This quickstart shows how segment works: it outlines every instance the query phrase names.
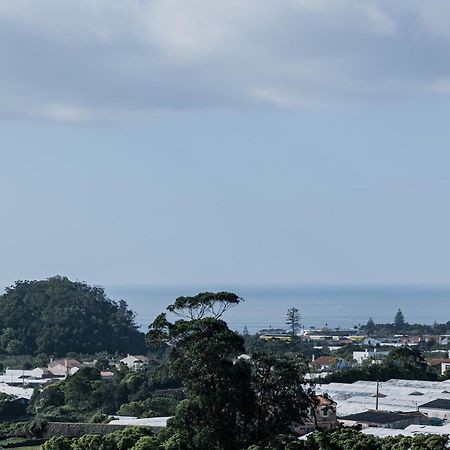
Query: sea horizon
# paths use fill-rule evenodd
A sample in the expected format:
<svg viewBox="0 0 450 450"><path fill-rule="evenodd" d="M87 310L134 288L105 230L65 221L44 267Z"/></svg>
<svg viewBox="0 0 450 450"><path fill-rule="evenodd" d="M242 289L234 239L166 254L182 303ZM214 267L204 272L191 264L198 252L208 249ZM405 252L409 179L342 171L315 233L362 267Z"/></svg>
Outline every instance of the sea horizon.
<svg viewBox="0 0 450 450"><path fill-rule="evenodd" d="M242 332L245 326L252 334L263 328L275 328L284 327L286 311L291 307L298 308L302 317L302 325L306 328L312 327L351 328L365 324L370 317L377 323L391 323L399 307L409 323L431 324L435 322L444 323L450 320L448 304L450 300L450 285L440 284L390 285L323 285L265 284L225 284L178 284L163 285L141 284L104 284L106 295L113 300L123 299L136 314L136 322L144 330L160 312L164 312L166 307L180 295L194 295L199 292L226 290L234 292L243 298L243 302L230 310L223 317L234 330Z"/></svg>

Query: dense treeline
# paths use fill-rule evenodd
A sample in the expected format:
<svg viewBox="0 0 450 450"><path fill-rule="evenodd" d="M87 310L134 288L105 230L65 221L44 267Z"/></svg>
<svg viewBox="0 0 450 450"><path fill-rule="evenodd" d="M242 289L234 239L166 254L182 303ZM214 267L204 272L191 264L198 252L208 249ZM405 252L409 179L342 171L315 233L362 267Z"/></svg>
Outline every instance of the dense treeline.
<svg viewBox="0 0 450 450"><path fill-rule="evenodd" d="M314 434L305 441L300 441L295 436L281 435L275 436L257 445L250 445L246 450L446 450L449 441L448 436L432 435L399 436L383 438L367 435L352 429L342 429L332 432L318 432ZM88 435L71 439L63 437L52 438L42 446L42 450L181 450L187 447L174 440L168 439L167 431L159 434L153 434L146 428L129 428L103 436L95 435ZM220 450L221 447L212 444L203 450Z"/></svg>
<svg viewBox="0 0 450 450"><path fill-rule="evenodd" d="M323 380L325 383L332 382L352 383L360 380L369 381L386 381L393 379L427 380L435 381L439 375L428 366L420 351L406 347L400 347L392 350L384 360L374 363L371 359L367 359L360 367L356 367L345 369L331 373Z"/></svg>
<svg viewBox="0 0 450 450"><path fill-rule="evenodd" d="M42 354L62 356L70 352L89 354L104 351L114 353L141 352L145 350L144 337L135 324L133 312L128 309L125 301L115 302L106 297L103 288L80 282L74 282L65 277L53 277L46 280L36 281L18 281L12 286L6 289L6 293L0 296L0 352L8 354Z"/></svg>
<svg viewBox="0 0 450 450"><path fill-rule="evenodd" d="M173 415L178 404L184 397L179 381L171 377L164 368L164 364L155 362L148 367L144 367L134 370L130 370L123 365L116 371L111 379L102 379L99 370L94 367L83 368L63 381L50 384L34 394L28 409L29 413L33 416L42 420L78 422L103 420L102 416L114 414L129 415L141 417L168 416Z"/></svg>
<svg viewBox="0 0 450 450"><path fill-rule="evenodd" d="M370 336L387 336L395 334L422 335L441 335L450 333L450 321L440 324L436 323L432 325L418 324L411 324L407 322L401 310L399 308L394 318L392 323L377 323L370 317L368 321L361 329L362 332Z"/></svg>
<svg viewBox="0 0 450 450"><path fill-rule="evenodd" d="M448 436L442 435L428 435L400 436L380 438L371 435L367 435L353 429L343 428L332 432L318 432L308 437L307 441L300 441L296 438L291 436L277 436L259 445L251 446L246 450L446 450L449 442ZM162 450L162 448L153 447L148 449Z"/></svg>

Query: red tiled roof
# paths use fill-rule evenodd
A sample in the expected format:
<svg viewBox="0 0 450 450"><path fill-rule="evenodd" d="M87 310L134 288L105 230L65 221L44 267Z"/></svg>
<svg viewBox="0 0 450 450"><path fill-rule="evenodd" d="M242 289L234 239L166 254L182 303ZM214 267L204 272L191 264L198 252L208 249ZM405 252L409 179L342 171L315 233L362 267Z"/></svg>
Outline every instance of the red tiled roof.
<svg viewBox="0 0 450 450"><path fill-rule="evenodd" d="M312 364L320 366L323 365L331 365L335 363L337 359L336 357L330 356L320 356L312 362Z"/></svg>
<svg viewBox="0 0 450 450"><path fill-rule="evenodd" d="M450 358L425 358L428 365L429 364L435 364L450 363Z"/></svg>

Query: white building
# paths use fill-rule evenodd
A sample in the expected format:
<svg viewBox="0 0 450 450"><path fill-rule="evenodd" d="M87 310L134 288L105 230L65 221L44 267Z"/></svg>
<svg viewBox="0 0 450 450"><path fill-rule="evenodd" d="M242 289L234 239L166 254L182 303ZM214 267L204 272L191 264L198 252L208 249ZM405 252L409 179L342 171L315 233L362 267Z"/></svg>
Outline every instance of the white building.
<svg viewBox="0 0 450 450"><path fill-rule="evenodd" d="M419 405L419 411L431 417L439 418L447 421L450 417L450 398L438 398L432 401Z"/></svg>
<svg viewBox="0 0 450 450"><path fill-rule="evenodd" d="M64 358L66 359L60 359L52 361L48 365L48 369L53 375L58 376L66 376L75 374L78 370L84 367L82 363L76 360L72 359Z"/></svg>
<svg viewBox="0 0 450 450"><path fill-rule="evenodd" d="M128 367L128 368L133 369L140 367L143 365L147 365L149 363L149 359L145 356L141 355L129 355L121 360L120 361L120 362Z"/></svg>
<svg viewBox="0 0 450 450"><path fill-rule="evenodd" d="M381 360L389 354L389 352L381 351L377 351L377 348L372 351L367 350L363 351L354 351L353 354L353 360L355 360L358 364L362 364L363 361L370 358L377 360Z"/></svg>
<svg viewBox="0 0 450 450"><path fill-rule="evenodd" d="M371 337L366 337L363 342L365 344L363 345L374 346L381 345L382 343L382 341L378 339Z"/></svg>
<svg viewBox="0 0 450 450"><path fill-rule="evenodd" d="M0 383L0 393L9 395L17 398L22 399L30 400L33 394L34 390L35 389L29 388L27 388L12 386L9 385L4 383Z"/></svg>

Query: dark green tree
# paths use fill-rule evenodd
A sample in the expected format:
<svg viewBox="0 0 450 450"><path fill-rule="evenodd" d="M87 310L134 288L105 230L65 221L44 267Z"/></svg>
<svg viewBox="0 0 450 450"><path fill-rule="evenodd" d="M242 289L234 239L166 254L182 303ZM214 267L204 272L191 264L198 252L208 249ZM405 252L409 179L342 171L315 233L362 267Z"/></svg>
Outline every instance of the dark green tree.
<svg viewBox="0 0 450 450"><path fill-rule="evenodd" d="M369 336L371 336L374 334L376 325L371 316L364 328L365 333Z"/></svg>
<svg viewBox="0 0 450 450"><path fill-rule="evenodd" d="M300 321L301 317L298 309L294 307L291 308L287 310L286 323L287 325L292 338L295 338L301 326Z"/></svg>
<svg viewBox="0 0 450 450"><path fill-rule="evenodd" d="M69 438L58 436L59 437L54 437L48 440L41 446L42 450L72 450L72 445L71 447L72 442Z"/></svg>
<svg viewBox="0 0 450 450"><path fill-rule="evenodd" d="M168 311L176 314L182 317L190 319L200 319L209 315L217 319L218 319L228 310L232 307L240 303L243 300L234 293L224 292L213 293L209 292L204 292L196 295L197 296L179 297L175 301L175 302L167 307Z"/></svg>
<svg viewBox="0 0 450 450"><path fill-rule="evenodd" d="M173 373L182 379L187 391L187 398L180 405L170 427L173 431L185 444L188 449L202 450L206 448L214 448L228 450L239 448L239 444L247 439L248 423L252 415L250 410L253 404L252 393L250 386L250 366L244 362L235 362L235 357L244 352L243 338L228 328L224 321L211 317L189 320L179 320L172 324L161 314L151 326L148 335L149 343L154 344L157 339L163 339L171 345L169 359Z"/></svg>
<svg viewBox="0 0 450 450"><path fill-rule="evenodd" d="M395 332L401 332L405 330L406 324L404 316L401 310L399 308L394 319L394 328Z"/></svg>
<svg viewBox="0 0 450 450"><path fill-rule="evenodd" d="M206 301L188 300L188 307L185 300L167 308L172 312L181 312L191 320L168 321L165 314L159 315L148 329L147 341L150 346L168 345L170 366L173 373L183 381L187 397L178 407L175 417L170 421L168 430L173 447L167 444L167 448L182 450L236 450L279 431L288 431L291 423L301 421L310 405L309 396L303 389L303 375L307 367L301 359L279 358L271 354L256 354L250 362L236 359L244 350L243 337L229 329L225 322L207 313L210 298L217 300L216 294L207 295ZM238 298L231 294L221 293L221 298ZM219 305L219 315L224 306Z"/></svg>
<svg viewBox="0 0 450 450"><path fill-rule="evenodd" d="M262 352L254 354L252 358L252 385L256 404L254 422L254 427L257 441L269 438L277 434L291 433L291 424L302 423L312 404L313 392L304 390L303 385L304 381L303 377L308 368L304 359L298 356L293 358Z"/></svg>

